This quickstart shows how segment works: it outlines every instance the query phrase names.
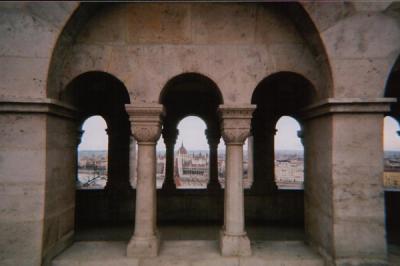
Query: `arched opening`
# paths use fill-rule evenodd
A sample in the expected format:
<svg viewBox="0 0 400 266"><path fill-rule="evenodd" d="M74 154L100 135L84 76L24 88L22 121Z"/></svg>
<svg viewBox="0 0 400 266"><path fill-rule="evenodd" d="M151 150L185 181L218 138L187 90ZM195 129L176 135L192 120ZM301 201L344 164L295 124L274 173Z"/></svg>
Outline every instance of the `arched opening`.
<svg viewBox="0 0 400 266"><path fill-rule="evenodd" d="M130 181L130 151L131 139L130 124L124 105L130 102L128 93L123 83L113 76L104 72L94 71L81 74L70 82L62 93L62 100L74 105L78 109L76 120L78 121L77 128L82 139L77 140L81 143L78 150L83 150L86 141L94 141L101 135L108 140L107 153L102 155L107 156L107 170L105 174L107 178L104 188L98 187L94 189L80 189L76 191L75 208L75 230L77 239L89 239L94 240L103 237L95 233L87 234L85 232L99 232L95 230L108 230L122 224L132 224L134 206L134 197ZM107 130L96 128L94 135L85 135L86 126L91 121L100 117L104 120L102 125L107 124ZM98 123L97 127L102 127Z"/></svg>
<svg viewBox="0 0 400 266"><path fill-rule="evenodd" d="M253 113L251 128L253 147L253 183L245 198L246 221L255 224L254 228L255 232L249 231L249 236L258 239L271 239L272 235L268 233L270 228L277 232L281 232L279 237L273 237L274 240L304 240L304 191L298 189L302 183L303 177L294 178L298 181L291 183L293 171L303 173L303 159L301 139L303 135L300 117L301 110L312 102L315 97L315 91L313 85L305 78L297 73L289 72L278 72L267 77L259 83L252 95L252 104L256 104L256 109ZM261 232L257 234L257 227ZM297 189L293 189L295 184ZM288 173L291 173L289 178Z"/></svg>
<svg viewBox="0 0 400 266"><path fill-rule="evenodd" d="M384 171L383 182L385 193L385 209L386 237L390 253L393 248L400 245L400 192L400 165L397 165L398 160L400 164L400 143L399 134L400 108L400 61L398 58L388 78L385 90L385 97L397 98L397 102L391 104L390 110L384 120L384 127L383 131L384 135Z"/></svg>
<svg viewBox="0 0 400 266"><path fill-rule="evenodd" d="M106 185L108 177L107 173L108 165L108 137L106 133L107 125L104 119L100 116L92 116L85 120L82 126L82 135L81 142L78 147L78 162L77 185L77 189L103 189Z"/></svg>
<svg viewBox="0 0 400 266"><path fill-rule="evenodd" d="M398 206L400 187L400 152L399 129L399 123L392 117L386 116L384 120L384 170L383 183L385 192L386 208L386 220L387 240L389 245L400 245L400 230L399 226L400 222L400 214L397 210Z"/></svg>
<svg viewBox="0 0 400 266"><path fill-rule="evenodd" d="M161 92L160 103L164 105L166 112L162 132L166 148L165 161L166 177L162 188L157 195L158 205L158 221L161 227L165 229L167 239L185 238L182 234L182 228L190 228L195 227L199 230L191 230L190 235L185 236L189 239L214 239L223 218L223 192L218 181L218 148L221 137L217 108L222 102L222 96L216 84L207 77L196 73L184 73L169 80ZM204 234L203 229L213 232Z"/></svg>
<svg viewBox="0 0 400 266"><path fill-rule="evenodd" d="M277 189L288 190L300 190L304 188L303 181L304 183L304 148L301 140L302 134L300 125L295 118L287 116L282 116L278 121L276 125L275 144L274 142L275 152L275 182Z"/></svg>
<svg viewBox="0 0 400 266"><path fill-rule="evenodd" d="M206 126L205 122L200 118L196 116L188 116L181 120L178 125L178 130L179 134L177 140L179 146L175 149L174 164L174 181L177 189L207 189L207 185L209 182L209 148L205 134Z"/></svg>

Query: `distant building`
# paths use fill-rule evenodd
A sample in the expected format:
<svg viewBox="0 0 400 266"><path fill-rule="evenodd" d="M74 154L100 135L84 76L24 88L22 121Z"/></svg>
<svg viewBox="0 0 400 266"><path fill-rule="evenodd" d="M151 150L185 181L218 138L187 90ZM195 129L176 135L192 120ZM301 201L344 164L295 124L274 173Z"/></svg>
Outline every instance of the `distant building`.
<svg viewBox="0 0 400 266"><path fill-rule="evenodd" d="M275 179L278 189L302 189L304 188L303 184L304 180L304 163L302 159L287 159L275 160Z"/></svg>
<svg viewBox="0 0 400 266"><path fill-rule="evenodd" d="M209 157L207 153L204 154L200 153L196 154L188 152L182 143L181 147L177 151L175 156L174 175L175 182L178 188L205 188L207 185L209 177Z"/></svg>

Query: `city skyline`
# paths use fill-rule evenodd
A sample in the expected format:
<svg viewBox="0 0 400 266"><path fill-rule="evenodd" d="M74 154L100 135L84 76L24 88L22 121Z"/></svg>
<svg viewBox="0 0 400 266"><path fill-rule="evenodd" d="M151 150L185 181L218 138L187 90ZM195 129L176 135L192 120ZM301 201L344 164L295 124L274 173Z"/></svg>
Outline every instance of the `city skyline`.
<svg viewBox="0 0 400 266"><path fill-rule="evenodd" d="M204 133L206 126L204 122L199 117L190 116L182 120L178 126L179 133L176 143L176 150L183 143L188 150L208 150L208 146L206 137ZM103 118L99 116L93 116L85 121L82 127L84 131L81 144L79 145L78 150L107 150L108 146L108 137L105 130L107 126ZM275 144L276 150L302 150L303 148L300 140L297 136L297 131L300 130L300 126L296 120L290 117L282 117L278 122L276 126L277 132L275 136ZM391 117L384 118L384 127L383 131L384 137L384 150L400 151L400 140L397 131L399 130L397 122ZM165 145L161 136L157 144L157 150L165 150ZM219 150L224 150L226 147L222 138L218 147Z"/></svg>

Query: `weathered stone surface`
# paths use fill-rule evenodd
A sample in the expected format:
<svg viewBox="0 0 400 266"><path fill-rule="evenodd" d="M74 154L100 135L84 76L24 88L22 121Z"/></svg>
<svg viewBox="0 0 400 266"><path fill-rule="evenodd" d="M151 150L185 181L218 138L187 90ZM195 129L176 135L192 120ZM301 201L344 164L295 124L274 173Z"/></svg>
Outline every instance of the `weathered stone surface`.
<svg viewBox="0 0 400 266"><path fill-rule="evenodd" d="M317 93L316 98L322 100L328 97L370 99L383 98L388 77L399 52L400 32L397 12L391 2L361 3L346 2L328 3L309 2L284 6L254 3L136 3L109 5L99 9L83 3L73 17L79 3L0 3L0 102L2 106L0 118L0 207L1 216L0 265L41 265L43 256L53 256L70 242L74 228L74 178L76 167L76 129L68 116L58 111L52 111L45 107L34 110L21 108L13 109L3 102L5 97L32 99L32 103L47 97L59 98L68 83L77 76L88 71L104 71L121 80L127 88L131 102L158 103L161 92L167 82L178 75L189 72L203 74L215 82L222 95L224 104L250 104L254 89L266 76L281 71L296 72L314 84ZM307 117L304 128L304 142L306 147L305 220L308 242L320 252L327 261L338 265L353 264L384 264L386 251L382 183L382 117L386 111L378 106L368 110L356 103L350 108L328 108L322 115L315 112ZM264 261L256 259L251 261L234 258L219 258L214 257L194 262L200 264L240 264L263 265ZM141 168L154 170L154 150L146 150ZM159 134L158 130L142 130L141 139L153 132L152 143ZM188 261L172 259L164 263L188 265ZM136 259L120 259L118 264L139 263ZM145 202L149 207L156 201L152 194ZM108 263L114 259L89 262L95 265ZM58 263L74 266L75 261ZM236 193L239 203L243 202L243 197ZM236 219L240 226L244 225L244 221ZM149 216L154 226L155 216ZM142 261L149 264L155 261Z"/></svg>
<svg viewBox="0 0 400 266"><path fill-rule="evenodd" d="M23 97L38 98L46 96L46 71L44 71L48 66L48 60L41 58L34 58L8 57L0 57L0 71L2 75L0 87L0 97Z"/></svg>
<svg viewBox="0 0 400 266"><path fill-rule="evenodd" d="M180 3L173 5L157 3L159 4L147 4L131 5L128 7L127 18L125 22L130 26L127 29L127 42L134 44L160 44L182 44L190 42L192 37L191 26L190 5L184 3Z"/></svg>

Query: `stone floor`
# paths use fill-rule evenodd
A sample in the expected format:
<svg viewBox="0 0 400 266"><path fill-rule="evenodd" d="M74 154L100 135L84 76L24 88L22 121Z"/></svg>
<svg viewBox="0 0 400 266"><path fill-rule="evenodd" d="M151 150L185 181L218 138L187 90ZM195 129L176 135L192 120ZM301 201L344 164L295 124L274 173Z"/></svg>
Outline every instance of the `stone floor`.
<svg viewBox="0 0 400 266"><path fill-rule="evenodd" d="M323 265L323 260L300 241L257 241L252 243L253 256L247 257L221 257L218 248L217 241L198 240L196 241L190 240L180 240L176 241L164 241L161 247L159 256L155 258L139 259L125 257L126 242L108 241L91 241L77 242L53 261L53 266L76 266L86 265L109 266L113 265L162 266L167 266L171 265L182 266L197 265L218 266L222 265L231 266L251 266L284 265L291 266L304 265L316 266Z"/></svg>
<svg viewBox="0 0 400 266"><path fill-rule="evenodd" d="M322 258L303 243L304 235L302 228L287 226L247 226L248 234L252 242L253 255L249 257L221 257L216 239L220 226L211 225L207 226L179 225L181 226L165 225L159 227L162 238L159 257L145 259L127 258L125 255L127 242L132 234L132 228L128 226L108 227L95 227L78 230L75 237L76 241L73 245L53 260L52 266L78 266L88 265L109 266L113 265L152 266L167 266L171 265L184 266L194 265L198 266L205 265L209 266L220 265L238 266L297 265L323 265ZM389 245L389 262L391 266L400 265L400 246Z"/></svg>

